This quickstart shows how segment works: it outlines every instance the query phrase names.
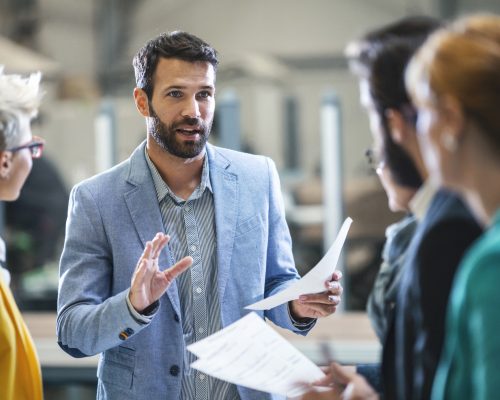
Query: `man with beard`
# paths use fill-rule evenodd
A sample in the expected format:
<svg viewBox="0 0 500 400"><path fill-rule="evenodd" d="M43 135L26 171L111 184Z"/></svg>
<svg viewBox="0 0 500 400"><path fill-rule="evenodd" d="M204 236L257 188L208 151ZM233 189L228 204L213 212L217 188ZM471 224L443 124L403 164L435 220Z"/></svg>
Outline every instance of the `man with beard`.
<svg viewBox="0 0 500 400"><path fill-rule="evenodd" d="M61 260L57 329L60 346L71 355L81 357L102 353L98 369L98 399L272 399L276 396L236 386L211 378L189 367L194 358L185 347L211 334L246 315L245 306L282 290L299 278L292 259L290 235L285 220L279 182L274 164L270 159L218 148L207 143L214 114L217 52L200 38L184 32L174 32L161 35L147 43L134 58L136 81L134 96L137 109L146 119L147 138L125 162L76 186L71 192L65 244ZM315 318L332 314L340 300L342 290L337 273L325 285L325 292L302 296L298 299L260 314L280 326L305 335L314 324Z"/></svg>

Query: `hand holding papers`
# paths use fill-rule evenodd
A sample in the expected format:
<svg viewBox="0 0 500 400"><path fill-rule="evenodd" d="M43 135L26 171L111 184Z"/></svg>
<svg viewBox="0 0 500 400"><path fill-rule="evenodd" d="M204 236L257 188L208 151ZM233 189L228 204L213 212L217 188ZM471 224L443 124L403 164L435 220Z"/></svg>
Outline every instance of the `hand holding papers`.
<svg viewBox="0 0 500 400"><path fill-rule="evenodd" d="M352 222L352 218L347 218L344 222L333 244L326 254L315 267L311 270L301 279L297 281L286 289L272 296L260 301L247 306L246 309L257 310L267 310L293 300L298 299L300 295L306 294L323 292L325 289L325 281L329 280L336 267L339 257L349 229Z"/></svg>
<svg viewBox="0 0 500 400"><path fill-rule="evenodd" d="M308 359L280 335L268 325L255 313L250 313L233 324L206 338L186 348L200 358L190 366L204 373L235 384L266 392L292 397L299 396L311 388L306 385L325 376L318 366Z"/></svg>

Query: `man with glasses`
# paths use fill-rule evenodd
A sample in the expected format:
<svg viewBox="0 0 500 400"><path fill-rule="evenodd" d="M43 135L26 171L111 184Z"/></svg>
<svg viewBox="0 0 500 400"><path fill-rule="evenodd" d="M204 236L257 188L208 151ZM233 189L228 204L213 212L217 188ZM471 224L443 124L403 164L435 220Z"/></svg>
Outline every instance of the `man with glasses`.
<svg viewBox="0 0 500 400"><path fill-rule="evenodd" d="M18 198L22 187L31 170L32 164L32 159L42 156L43 140L32 136L31 129L31 120L36 115L40 99L39 84L41 75L37 73L25 78L15 75L6 75L0 66L0 201L13 201ZM13 296L9 288L10 274L5 267L6 261L5 244L0 238L0 399L11 400L24 399L43 400L43 393L40 366L33 342L14 300Z"/></svg>
<svg viewBox="0 0 500 400"><path fill-rule="evenodd" d="M428 175L416 133L417 115L404 86L404 74L407 63L426 38L442 24L431 17L408 17L369 33L348 45L346 52L352 69L359 81L361 103L368 115L374 143L373 149L367 154L387 193L391 210L411 213L401 222L387 230L387 242L384 252L385 262L382 266L368 304L368 310L383 345L382 365L357 366L358 374L334 364L326 381L340 383L352 398L376 399L381 391L384 399L428 399L443 343L446 309L451 285L456 269L463 254L482 231L457 194L437 188ZM310 393L303 398L307 400L337 398L334 394Z"/></svg>

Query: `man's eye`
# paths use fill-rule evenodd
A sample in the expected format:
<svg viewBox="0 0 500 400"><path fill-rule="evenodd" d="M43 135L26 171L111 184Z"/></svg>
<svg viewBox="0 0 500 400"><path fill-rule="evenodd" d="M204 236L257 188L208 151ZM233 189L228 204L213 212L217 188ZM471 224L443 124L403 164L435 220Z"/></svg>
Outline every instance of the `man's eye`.
<svg viewBox="0 0 500 400"><path fill-rule="evenodd" d="M211 92L207 91L203 91L198 93L198 97L202 98L206 98L211 97Z"/></svg>
<svg viewBox="0 0 500 400"><path fill-rule="evenodd" d="M172 97L177 98L182 96L182 92L178 90L175 90L168 92L168 96Z"/></svg>

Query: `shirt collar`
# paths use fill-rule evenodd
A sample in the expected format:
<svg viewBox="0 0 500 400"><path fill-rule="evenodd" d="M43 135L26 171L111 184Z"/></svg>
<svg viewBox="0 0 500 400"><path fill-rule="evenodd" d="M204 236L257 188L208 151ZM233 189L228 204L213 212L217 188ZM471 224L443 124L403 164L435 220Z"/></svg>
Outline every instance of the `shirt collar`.
<svg viewBox="0 0 500 400"><path fill-rule="evenodd" d="M157 196L158 202L160 202L168 195L179 203L186 200L177 197L162 178L159 172L147 153L147 149L145 146L145 157L147 164L152 176ZM213 193L210 180L208 160L208 156L206 152L204 159L202 170L201 182L188 199L193 200L199 198L207 188L212 193Z"/></svg>
<svg viewBox="0 0 500 400"><path fill-rule="evenodd" d="M430 179L427 179L420 188L414 196L409 203L410 209L415 216L418 221L421 221L425 215L430 204L434 196L437 191L437 187L432 183Z"/></svg>

